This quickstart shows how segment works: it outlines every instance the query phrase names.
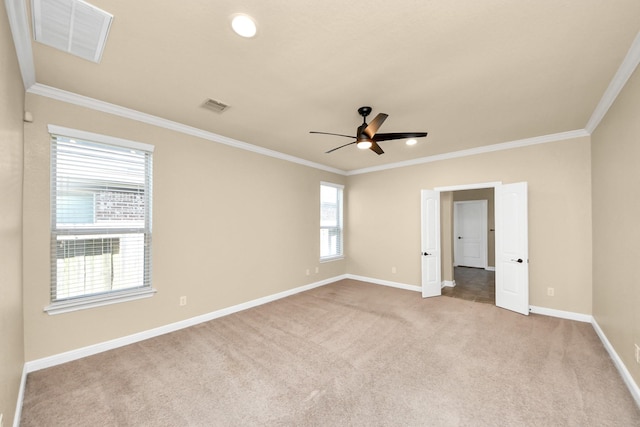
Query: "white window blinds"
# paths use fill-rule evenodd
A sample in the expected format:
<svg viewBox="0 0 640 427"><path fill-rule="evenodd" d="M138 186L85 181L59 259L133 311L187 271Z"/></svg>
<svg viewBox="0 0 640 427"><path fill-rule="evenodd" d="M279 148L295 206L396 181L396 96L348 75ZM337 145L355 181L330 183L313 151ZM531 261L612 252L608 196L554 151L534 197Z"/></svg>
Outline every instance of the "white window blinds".
<svg viewBox="0 0 640 427"><path fill-rule="evenodd" d="M122 140L113 139L114 143L97 142L66 135L52 134L51 143L51 303L89 297L95 299L151 286L151 236L152 146L136 143L124 144Z"/></svg>
<svg viewBox="0 0 640 427"><path fill-rule="evenodd" d="M343 186L337 184L325 183L321 183L320 190L320 260L327 260L343 257Z"/></svg>

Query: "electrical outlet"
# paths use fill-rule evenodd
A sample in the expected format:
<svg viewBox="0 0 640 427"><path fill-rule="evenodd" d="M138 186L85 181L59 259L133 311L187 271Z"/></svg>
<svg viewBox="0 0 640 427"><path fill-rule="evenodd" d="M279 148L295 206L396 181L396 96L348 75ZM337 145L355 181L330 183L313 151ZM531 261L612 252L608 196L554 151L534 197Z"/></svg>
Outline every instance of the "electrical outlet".
<svg viewBox="0 0 640 427"><path fill-rule="evenodd" d="M397 271L396 267L394 265L391 269L392 274L395 274Z"/></svg>
<svg viewBox="0 0 640 427"><path fill-rule="evenodd" d="M640 364L640 346L637 344L635 344L635 358L637 363Z"/></svg>
<svg viewBox="0 0 640 427"><path fill-rule="evenodd" d="M554 288L550 287L548 288L547 289L547 295L550 296L554 296Z"/></svg>
<svg viewBox="0 0 640 427"><path fill-rule="evenodd" d="M315 273L318 274L319 272L319 268L317 265L315 268Z"/></svg>
<svg viewBox="0 0 640 427"><path fill-rule="evenodd" d="M179 305L182 306L188 305L187 304L187 297L185 296L181 296L179 301Z"/></svg>
<svg viewBox="0 0 640 427"><path fill-rule="evenodd" d="M306 269L306 275L309 276L310 274L310 269Z"/></svg>

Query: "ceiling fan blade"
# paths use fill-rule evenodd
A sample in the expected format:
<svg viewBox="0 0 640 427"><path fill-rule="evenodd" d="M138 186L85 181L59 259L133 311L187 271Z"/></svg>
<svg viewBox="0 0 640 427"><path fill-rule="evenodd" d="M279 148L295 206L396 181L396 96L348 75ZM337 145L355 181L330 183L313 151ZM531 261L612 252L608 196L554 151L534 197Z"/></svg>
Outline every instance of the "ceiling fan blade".
<svg viewBox="0 0 640 427"><path fill-rule="evenodd" d="M372 141L372 146L369 148L373 151L379 155L383 154L384 152L380 146L374 141Z"/></svg>
<svg viewBox="0 0 640 427"><path fill-rule="evenodd" d="M384 113L379 113L369 124L363 131L369 138L373 138L379 128L386 119L388 115Z"/></svg>
<svg viewBox="0 0 640 427"><path fill-rule="evenodd" d="M309 132L312 134L320 134L329 135L346 137L350 138L354 138L356 137L352 136L341 134L324 132L312 131Z"/></svg>
<svg viewBox="0 0 640 427"><path fill-rule="evenodd" d="M326 153L327 154L337 150L344 147L357 143L357 141L353 141L353 142L348 143L337 147L330 150L324 153Z"/></svg>
<svg viewBox="0 0 640 427"><path fill-rule="evenodd" d="M426 137L428 133L424 132L409 132L407 133L384 133L376 134L372 139L376 141L382 141L402 139L413 138Z"/></svg>

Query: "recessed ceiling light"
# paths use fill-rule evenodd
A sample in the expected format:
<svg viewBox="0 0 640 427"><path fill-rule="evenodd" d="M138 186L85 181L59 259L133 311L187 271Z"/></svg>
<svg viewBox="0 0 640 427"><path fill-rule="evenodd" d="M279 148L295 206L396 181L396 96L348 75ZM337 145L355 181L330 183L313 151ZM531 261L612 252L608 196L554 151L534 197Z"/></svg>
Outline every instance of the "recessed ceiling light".
<svg viewBox="0 0 640 427"><path fill-rule="evenodd" d="M255 21L249 16L245 14L234 14L232 20L231 24L234 31L239 35L243 37L250 38L255 36L257 29Z"/></svg>
<svg viewBox="0 0 640 427"><path fill-rule="evenodd" d="M417 140L412 138L406 141L406 145L411 146L415 145L417 144Z"/></svg>

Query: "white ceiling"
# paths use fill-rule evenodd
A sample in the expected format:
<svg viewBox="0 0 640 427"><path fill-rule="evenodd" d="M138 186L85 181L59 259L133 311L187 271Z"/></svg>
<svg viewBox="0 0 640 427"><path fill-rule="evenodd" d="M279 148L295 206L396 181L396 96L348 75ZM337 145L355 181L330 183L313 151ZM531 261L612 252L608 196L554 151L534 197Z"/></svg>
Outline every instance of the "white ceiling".
<svg viewBox="0 0 640 427"><path fill-rule="evenodd" d="M640 31L640 0L395 0L323 0L266 1L262 0L92 0L88 2L114 15L102 62L96 64L31 41L36 83L104 101L341 170L360 169L512 141L584 129ZM402 140L380 143L385 152L382 156L350 146L327 155L323 152L350 141L345 138L309 134L309 130L354 134L361 121L356 109L364 104L373 107L372 117L381 111L390 115L379 132L430 132L417 146L407 147ZM256 18L259 33L252 39L241 38L231 31L230 17L240 11ZM209 97L231 105L225 113L215 113L200 106Z"/></svg>

